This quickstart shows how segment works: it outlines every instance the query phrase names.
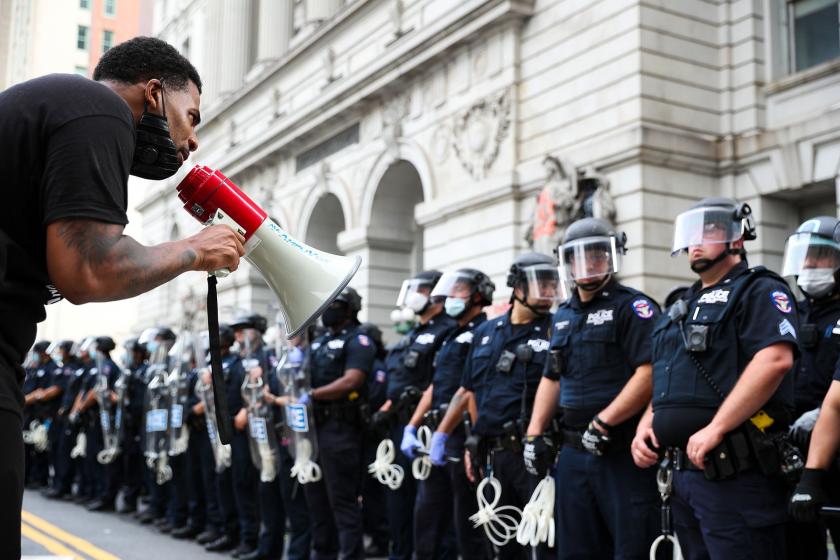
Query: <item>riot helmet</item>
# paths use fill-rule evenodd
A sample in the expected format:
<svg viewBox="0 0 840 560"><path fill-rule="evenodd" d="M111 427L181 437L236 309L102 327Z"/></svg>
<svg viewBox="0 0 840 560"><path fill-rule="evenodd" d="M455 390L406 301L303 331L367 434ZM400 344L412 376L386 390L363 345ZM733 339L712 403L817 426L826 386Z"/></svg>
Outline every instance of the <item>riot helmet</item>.
<svg viewBox="0 0 840 560"><path fill-rule="evenodd" d="M726 249L713 259L698 259L692 265L692 270L699 273L705 271L731 254L746 255L744 248L732 248L731 244L739 240L756 240L756 231L751 209L748 204L721 197L710 197L702 200L677 216L675 223L672 256L695 246L706 244L726 244Z"/></svg>
<svg viewBox="0 0 840 560"><path fill-rule="evenodd" d="M248 328L258 330L261 334L265 334L267 327L267 321L265 317L256 313L250 313L238 317L229 325L232 329L236 330Z"/></svg>
<svg viewBox="0 0 840 560"><path fill-rule="evenodd" d="M626 253L626 233L617 232L609 222L596 218L584 218L573 223L566 229L562 243L558 249L562 280L569 282L586 291L594 291L604 284L609 277L619 272L621 264L621 256Z"/></svg>
<svg viewBox="0 0 840 560"><path fill-rule="evenodd" d="M428 270L419 273L403 282L396 303L397 308L404 311L401 316L403 320L412 320L407 315L422 315L433 302L431 298L431 293L438 281L442 275L441 271L433 270ZM392 313L392 319L395 319L395 313Z"/></svg>
<svg viewBox="0 0 840 560"><path fill-rule="evenodd" d="M840 220L834 217L820 216L804 221L786 241L782 275L795 277L799 287L806 296L815 299L822 299L834 295L838 281L838 271L840 271Z"/></svg>
<svg viewBox="0 0 840 560"><path fill-rule="evenodd" d="M48 351L52 345L49 340L42 340L37 342L33 345L32 350L37 353L49 353Z"/></svg>
<svg viewBox="0 0 840 560"><path fill-rule="evenodd" d="M362 298L354 288L347 286L340 293L323 312L321 316L321 321L325 328L335 328L339 327L349 320L355 322L359 311L361 310L361 304Z"/></svg>
<svg viewBox="0 0 840 560"><path fill-rule="evenodd" d="M516 258L510 268L507 278L507 286L513 288L510 298L511 302L518 301L533 312L539 315L545 315L551 312L551 307L561 299L562 288L556 264L552 258L541 253L529 252L521 255ZM521 290L524 295L521 299L516 296L516 288ZM529 298L533 303L529 304Z"/></svg>
<svg viewBox="0 0 840 560"><path fill-rule="evenodd" d="M430 297L434 299L445 298L444 307L447 314L454 318L460 317L475 305L484 306L491 304L495 288L495 285L486 274L478 270L469 268L463 268L453 271L444 272L432 291ZM475 302L474 294L479 294L479 299Z"/></svg>
<svg viewBox="0 0 840 560"><path fill-rule="evenodd" d="M113 339L109 336L100 336L95 339L96 347L98 351L104 354L108 354L115 349L116 345Z"/></svg>

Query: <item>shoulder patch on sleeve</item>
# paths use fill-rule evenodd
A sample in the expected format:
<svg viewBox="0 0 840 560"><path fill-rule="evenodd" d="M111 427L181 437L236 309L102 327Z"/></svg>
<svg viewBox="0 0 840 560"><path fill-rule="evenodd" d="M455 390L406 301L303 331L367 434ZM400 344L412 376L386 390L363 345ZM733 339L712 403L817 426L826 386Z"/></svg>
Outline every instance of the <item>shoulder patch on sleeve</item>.
<svg viewBox="0 0 840 560"><path fill-rule="evenodd" d="M652 318L654 314L654 310L653 305L648 299L644 298L638 298L633 301L631 305L635 314L642 319L648 319Z"/></svg>
<svg viewBox="0 0 840 560"><path fill-rule="evenodd" d="M771 293L771 300L774 306L780 311L786 314L790 314L792 310L792 306L790 298L786 292L780 290L776 290Z"/></svg>
<svg viewBox="0 0 840 560"><path fill-rule="evenodd" d="M359 334L357 337L359 344L365 347L367 347L371 345L371 344L370 340L368 336L363 334Z"/></svg>

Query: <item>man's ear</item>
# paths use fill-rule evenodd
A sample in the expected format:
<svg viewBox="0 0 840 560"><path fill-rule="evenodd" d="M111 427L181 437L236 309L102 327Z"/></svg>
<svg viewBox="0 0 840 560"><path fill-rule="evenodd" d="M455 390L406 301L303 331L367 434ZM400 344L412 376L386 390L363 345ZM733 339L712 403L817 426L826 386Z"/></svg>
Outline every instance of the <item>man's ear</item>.
<svg viewBox="0 0 840 560"><path fill-rule="evenodd" d="M146 84L144 88L144 100L149 111L157 113L161 112L162 83L157 79L151 79Z"/></svg>

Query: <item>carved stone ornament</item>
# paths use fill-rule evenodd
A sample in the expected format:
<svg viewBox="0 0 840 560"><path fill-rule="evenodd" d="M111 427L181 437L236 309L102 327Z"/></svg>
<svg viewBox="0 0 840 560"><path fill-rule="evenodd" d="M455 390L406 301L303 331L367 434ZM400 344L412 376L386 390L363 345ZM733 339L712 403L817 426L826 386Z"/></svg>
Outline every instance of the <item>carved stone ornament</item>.
<svg viewBox="0 0 840 560"><path fill-rule="evenodd" d="M474 105L455 118L453 129L453 148L458 159L466 171L477 180L485 179L499 154L501 144L507 133L510 126L510 95L505 91Z"/></svg>
<svg viewBox="0 0 840 560"><path fill-rule="evenodd" d="M282 95L280 89L276 86L272 91L271 105L272 109L272 119L276 119L282 116L285 112L282 107Z"/></svg>
<svg viewBox="0 0 840 560"><path fill-rule="evenodd" d="M400 138L403 136L402 123L408 116L410 111L410 99L408 95L399 95L386 102L382 110L382 137L389 155L393 159L399 159L400 152L399 143Z"/></svg>
<svg viewBox="0 0 840 560"><path fill-rule="evenodd" d="M431 149L430 151L436 164L444 164L448 158L450 149L449 146L451 133L447 125L440 125L435 131L432 136L431 143Z"/></svg>

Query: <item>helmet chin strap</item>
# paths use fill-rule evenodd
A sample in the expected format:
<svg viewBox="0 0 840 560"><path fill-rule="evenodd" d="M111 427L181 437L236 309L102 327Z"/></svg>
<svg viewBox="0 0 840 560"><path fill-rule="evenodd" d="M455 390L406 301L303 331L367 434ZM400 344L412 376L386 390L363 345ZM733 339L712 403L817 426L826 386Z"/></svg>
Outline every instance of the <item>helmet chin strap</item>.
<svg viewBox="0 0 840 560"><path fill-rule="evenodd" d="M735 254L743 256L745 252L744 248L738 249L733 249L728 241L725 250L721 252L718 256L712 259L701 258L694 262L690 265L693 272L698 273L702 273L710 269L711 267L720 262L730 255Z"/></svg>
<svg viewBox="0 0 840 560"><path fill-rule="evenodd" d="M607 274L601 281L593 282L579 282L575 279L575 286L587 292L595 292L599 290L608 283L612 276L611 274Z"/></svg>
<svg viewBox="0 0 840 560"><path fill-rule="evenodd" d="M514 295L513 298L516 302L517 301L527 308L533 313L538 316L543 316L551 314L550 308L546 310L547 309L541 309L531 305L527 303L526 299L520 298Z"/></svg>

